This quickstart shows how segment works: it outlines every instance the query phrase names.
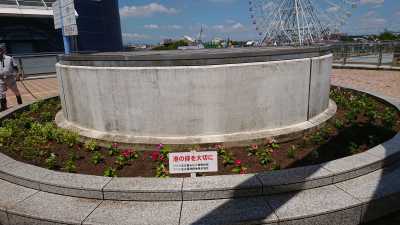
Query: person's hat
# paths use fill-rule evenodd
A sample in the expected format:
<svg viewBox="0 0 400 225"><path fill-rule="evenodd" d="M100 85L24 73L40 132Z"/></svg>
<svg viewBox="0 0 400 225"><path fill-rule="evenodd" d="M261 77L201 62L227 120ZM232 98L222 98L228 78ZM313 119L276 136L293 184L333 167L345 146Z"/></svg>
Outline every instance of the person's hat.
<svg viewBox="0 0 400 225"><path fill-rule="evenodd" d="M0 43L0 49L4 49L5 51L6 47L6 44L4 43Z"/></svg>

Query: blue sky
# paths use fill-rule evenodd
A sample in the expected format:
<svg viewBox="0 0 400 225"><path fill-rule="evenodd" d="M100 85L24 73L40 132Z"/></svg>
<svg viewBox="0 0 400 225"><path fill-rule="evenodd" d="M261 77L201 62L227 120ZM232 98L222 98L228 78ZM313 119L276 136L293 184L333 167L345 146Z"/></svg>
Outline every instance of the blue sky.
<svg viewBox="0 0 400 225"><path fill-rule="evenodd" d="M185 35L193 37L197 37L202 25L204 28L204 35L203 39L209 40L215 38L225 38L229 37L233 39L243 40L256 39L258 38L249 15L249 5L248 0L119 0L121 19L121 25L125 43L157 43L166 38L179 38ZM400 0L359 0L358 8L352 10L353 14L348 21L348 24L341 28L343 32L354 34L376 33L388 29L400 31ZM337 0L313 0L318 2L329 1L339 1Z"/></svg>

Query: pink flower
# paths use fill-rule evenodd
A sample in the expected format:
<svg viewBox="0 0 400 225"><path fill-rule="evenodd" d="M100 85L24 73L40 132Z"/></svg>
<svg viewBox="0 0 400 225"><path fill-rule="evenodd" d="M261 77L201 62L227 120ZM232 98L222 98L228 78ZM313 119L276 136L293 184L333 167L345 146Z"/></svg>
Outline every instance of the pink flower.
<svg viewBox="0 0 400 225"><path fill-rule="evenodd" d="M117 143L113 143L112 146L112 148L118 148L119 146L119 144Z"/></svg>
<svg viewBox="0 0 400 225"><path fill-rule="evenodd" d="M241 166L242 163L241 160L235 160L235 165L237 166Z"/></svg>
<svg viewBox="0 0 400 225"><path fill-rule="evenodd" d="M253 150L257 150L258 149L258 145L256 144L252 144L251 147Z"/></svg>
<svg viewBox="0 0 400 225"><path fill-rule="evenodd" d="M157 149L160 150L164 148L164 146L161 142L159 145L158 143Z"/></svg>
<svg viewBox="0 0 400 225"><path fill-rule="evenodd" d="M160 153L157 151L155 151L151 153L151 158L153 161L157 161L159 159Z"/></svg>

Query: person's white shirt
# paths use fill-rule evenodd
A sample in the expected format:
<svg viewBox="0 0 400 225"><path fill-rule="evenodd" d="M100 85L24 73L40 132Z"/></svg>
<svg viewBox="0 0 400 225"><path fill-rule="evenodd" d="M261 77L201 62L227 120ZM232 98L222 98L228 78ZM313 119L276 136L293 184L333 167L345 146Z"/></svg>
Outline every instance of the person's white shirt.
<svg viewBox="0 0 400 225"><path fill-rule="evenodd" d="M15 76L16 74L16 69L18 64L16 62L13 57L11 57L7 55L3 55L3 59L1 61L1 55L0 58L0 76L2 77Z"/></svg>

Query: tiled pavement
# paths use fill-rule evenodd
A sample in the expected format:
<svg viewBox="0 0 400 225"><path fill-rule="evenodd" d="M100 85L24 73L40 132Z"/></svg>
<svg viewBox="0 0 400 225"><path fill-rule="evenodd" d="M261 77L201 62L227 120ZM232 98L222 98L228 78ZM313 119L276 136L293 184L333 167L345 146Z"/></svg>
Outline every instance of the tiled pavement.
<svg viewBox="0 0 400 225"><path fill-rule="evenodd" d="M333 85L342 85L370 91L382 94L391 97L400 97L400 71L386 71L364 70L333 69L331 80ZM40 98L58 94L58 84L56 78L46 78L48 79L26 80L22 82L24 83L18 82L19 89L25 102L31 101L35 99L29 92L30 91L35 97ZM9 90L7 94L8 98L9 106L16 105L16 99Z"/></svg>
<svg viewBox="0 0 400 225"><path fill-rule="evenodd" d="M45 78L47 79L26 80L22 82L20 80L18 83L18 87L21 93L24 102L27 102L35 100L35 97L40 99L46 97L59 94L58 93L58 83L56 78ZM7 94L8 107L11 107L16 105L16 98L15 98L13 93L9 90L8 89Z"/></svg>

